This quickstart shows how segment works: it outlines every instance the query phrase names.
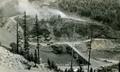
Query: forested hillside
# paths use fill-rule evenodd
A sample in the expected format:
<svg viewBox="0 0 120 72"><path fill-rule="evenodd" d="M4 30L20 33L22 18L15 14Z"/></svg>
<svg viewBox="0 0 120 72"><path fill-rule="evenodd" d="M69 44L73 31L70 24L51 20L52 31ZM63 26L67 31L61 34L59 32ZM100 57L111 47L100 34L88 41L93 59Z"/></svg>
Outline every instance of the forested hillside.
<svg viewBox="0 0 120 72"><path fill-rule="evenodd" d="M103 23L104 24L110 26L115 29L118 30L120 30L120 20L119 22L120 18L120 3L119 3L120 1L118 0L73 0L75 1L71 0L60 0L58 3L60 8L66 11L78 14L79 16L83 16L88 17L92 19L96 20Z"/></svg>

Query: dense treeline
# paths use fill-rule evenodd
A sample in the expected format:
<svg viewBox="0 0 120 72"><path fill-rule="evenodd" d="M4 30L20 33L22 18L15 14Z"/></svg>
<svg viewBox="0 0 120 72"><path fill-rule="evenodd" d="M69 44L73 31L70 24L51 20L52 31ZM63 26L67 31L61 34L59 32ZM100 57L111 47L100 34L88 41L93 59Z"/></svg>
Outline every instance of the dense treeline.
<svg viewBox="0 0 120 72"><path fill-rule="evenodd" d="M39 31L39 35L41 35L47 38L47 37L51 36L54 37L55 40L62 40L60 39L69 40L77 40L83 38L87 38L85 37L89 36L90 31L89 28L93 28L94 36L95 37L100 37L105 36L103 37L107 37L111 36L109 37L114 37L114 34L113 34L115 31L111 29L107 26L103 26L96 23L95 23L79 22L71 20L66 20L59 17L51 17L50 19L46 20L42 20L42 24L40 24L41 27L39 29L40 33ZM35 35L35 28L33 28L33 30L31 32L32 35ZM45 34L42 34L43 33Z"/></svg>
<svg viewBox="0 0 120 72"><path fill-rule="evenodd" d="M119 22L120 16L120 6L119 2L120 4L119 0L60 0L58 4L59 4L59 6L65 10L67 10L67 11L75 13L81 16L90 17L92 19L96 20L100 22L102 22L107 25L108 25L117 30L120 30L120 24L119 26L120 20Z"/></svg>
<svg viewBox="0 0 120 72"><path fill-rule="evenodd" d="M89 29L91 27L93 27L94 37L100 38L103 37L114 37L119 36L120 33L119 33L112 29L108 26L104 25L94 22L93 23L91 22L92 23L85 22L81 22L68 19L63 19L59 16L55 16L57 17L52 17L49 19L43 19L38 21L39 26L38 33L39 36L45 39L44 41L47 41L53 39L58 41L63 40L77 40L82 38L83 39L87 37L87 35L88 37L90 32ZM34 27L34 19L33 19L29 17L27 19L28 26L27 27L29 32L28 33L29 36L35 37L36 35L36 27ZM23 19L19 19L19 21L22 28L23 26L22 22L21 24L22 20Z"/></svg>

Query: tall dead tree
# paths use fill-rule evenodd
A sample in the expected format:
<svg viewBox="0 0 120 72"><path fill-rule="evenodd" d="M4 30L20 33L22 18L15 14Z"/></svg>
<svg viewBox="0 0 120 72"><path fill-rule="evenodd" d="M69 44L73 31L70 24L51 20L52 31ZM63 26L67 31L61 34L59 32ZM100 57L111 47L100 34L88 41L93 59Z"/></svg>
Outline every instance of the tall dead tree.
<svg viewBox="0 0 120 72"><path fill-rule="evenodd" d="M38 60L37 61L39 65L40 63L40 56L39 45L40 47L39 40L39 27L38 18L36 14L36 19L35 24L36 28L35 26L36 30L36 34L37 40L37 47L36 45L37 50Z"/></svg>

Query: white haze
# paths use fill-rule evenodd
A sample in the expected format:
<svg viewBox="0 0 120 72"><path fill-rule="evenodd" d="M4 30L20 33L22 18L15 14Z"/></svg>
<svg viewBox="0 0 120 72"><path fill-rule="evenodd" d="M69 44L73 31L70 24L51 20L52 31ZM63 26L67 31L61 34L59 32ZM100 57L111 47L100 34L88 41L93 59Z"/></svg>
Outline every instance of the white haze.
<svg viewBox="0 0 120 72"><path fill-rule="evenodd" d="M0 9L2 9L2 13L4 13L1 15L5 15L9 17L10 16L15 16L20 14L18 13L23 14L24 12L28 13L26 14L29 15L33 17L35 17L35 15L38 15L39 19L41 19L46 18L44 19L51 17L52 16L56 16L60 15L62 18L66 18L79 21L85 21L83 19L75 17L76 16L71 16L66 14L60 10L59 9L55 9L51 8L48 6L44 6L40 7L38 4L40 3L35 4L34 2L34 4L30 2L28 1L30 0L3 0L5 1L1 0L0 1Z"/></svg>
<svg viewBox="0 0 120 72"><path fill-rule="evenodd" d="M28 0L19 0L18 4L18 8L19 12L23 13L24 12L25 12L29 15L34 15L39 14L39 12L33 5L32 7L32 3L31 5Z"/></svg>
<svg viewBox="0 0 120 72"><path fill-rule="evenodd" d="M64 18L65 16L66 18L66 15L60 11L59 10L46 7L41 8L41 7L36 6L28 1L29 0L19 0L18 7L18 11L22 13L25 12L29 15L33 16L38 15L40 19L43 18L47 18L51 16L58 15L59 15Z"/></svg>
<svg viewBox="0 0 120 72"><path fill-rule="evenodd" d="M64 13L61 11L57 9L53 9L48 7L42 7L42 8L29 2L28 0L19 0L18 5L18 11L22 13L25 12L29 15L33 16L38 15L39 19L46 18L48 18L52 16L58 16L59 15L63 18L67 18L79 21L85 21L85 20L75 17L69 16Z"/></svg>

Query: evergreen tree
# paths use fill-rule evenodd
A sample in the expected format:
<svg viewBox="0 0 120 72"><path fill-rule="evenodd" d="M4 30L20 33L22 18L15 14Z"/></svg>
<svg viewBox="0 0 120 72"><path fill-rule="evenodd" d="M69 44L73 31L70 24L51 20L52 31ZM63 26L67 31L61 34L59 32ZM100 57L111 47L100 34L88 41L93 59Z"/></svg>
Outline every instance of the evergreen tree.
<svg viewBox="0 0 120 72"><path fill-rule="evenodd" d="M21 31L19 29L19 21L17 19L16 30L16 53L23 55L24 55L24 52L22 44L23 36L22 38L23 35Z"/></svg>
<svg viewBox="0 0 120 72"><path fill-rule="evenodd" d="M31 52L29 59L29 61L33 61L33 54Z"/></svg>
<svg viewBox="0 0 120 72"><path fill-rule="evenodd" d="M73 49L72 51L72 57L70 69L69 71L72 72L74 72L73 67Z"/></svg>
<svg viewBox="0 0 120 72"><path fill-rule="evenodd" d="M34 56L35 55L31 54L31 61L34 61Z"/></svg>
<svg viewBox="0 0 120 72"><path fill-rule="evenodd" d="M34 57L35 67L36 67L38 57L37 56L37 50L35 49Z"/></svg>
<svg viewBox="0 0 120 72"><path fill-rule="evenodd" d="M93 68L92 69L91 67L90 72L93 72Z"/></svg>
<svg viewBox="0 0 120 72"><path fill-rule="evenodd" d="M27 58L29 62L30 60L31 62L31 57L29 53Z"/></svg>
<svg viewBox="0 0 120 72"><path fill-rule="evenodd" d="M64 72L68 72L67 69L67 67Z"/></svg>
<svg viewBox="0 0 120 72"><path fill-rule="evenodd" d="M93 31L91 27L89 27L90 31L90 38L89 49L88 47L89 52L88 63L88 72L90 72L90 68L89 70L90 66L90 61L91 55L91 51L92 47L91 49L93 38Z"/></svg>
<svg viewBox="0 0 120 72"><path fill-rule="evenodd" d="M16 53L17 46L16 43L12 42L14 43L10 43L10 47L13 49L11 51L14 53Z"/></svg>
<svg viewBox="0 0 120 72"><path fill-rule="evenodd" d="M48 66L52 66L51 65L49 58L48 57L47 64L48 62Z"/></svg>
<svg viewBox="0 0 120 72"><path fill-rule="evenodd" d="M15 53L19 53L19 34L18 27L18 23L17 21L16 29L17 35L16 33L17 39L17 52Z"/></svg>
<svg viewBox="0 0 120 72"><path fill-rule="evenodd" d="M49 57L47 61L48 65L48 68L51 69L52 69L52 64L50 60L49 61Z"/></svg>
<svg viewBox="0 0 120 72"><path fill-rule="evenodd" d="M37 58L37 63L40 64L40 56L39 45L40 47L39 42L39 28L38 17L36 15L36 20L35 24L36 28L36 32L37 42L37 47L36 45L37 50L38 60Z"/></svg>
<svg viewBox="0 0 120 72"><path fill-rule="evenodd" d="M24 54L25 58L28 58L29 52L29 45L28 41L27 28L26 15L26 11L24 14L23 24L25 25L23 25L24 29L23 27L24 33L24 50L25 50Z"/></svg>
<svg viewBox="0 0 120 72"><path fill-rule="evenodd" d="M120 62L119 60L118 69L119 67L119 72L120 72Z"/></svg>
<svg viewBox="0 0 120 72"><path fill-rule="evenodd" d="M19 52L20 55L24 55L24 51L22 47L20 47L20 54Z"/></svg>
<svg viewBox="0 0 120 72"><path fill-rule="evenodd" d="M54 70L55 65L54 61L51 62L51 66Z"/></svg>
<svg viewBox="0 0 120 72"><path fill-rule="evenodd" d="M80 69L77 69L77 72L80 72Z"/></svg>
<svg viewBox="0 0 120 72"><path fill-rule="evenodd" d="M83 69L80 64L80 72L84 71L83 70Z"/></svg>

